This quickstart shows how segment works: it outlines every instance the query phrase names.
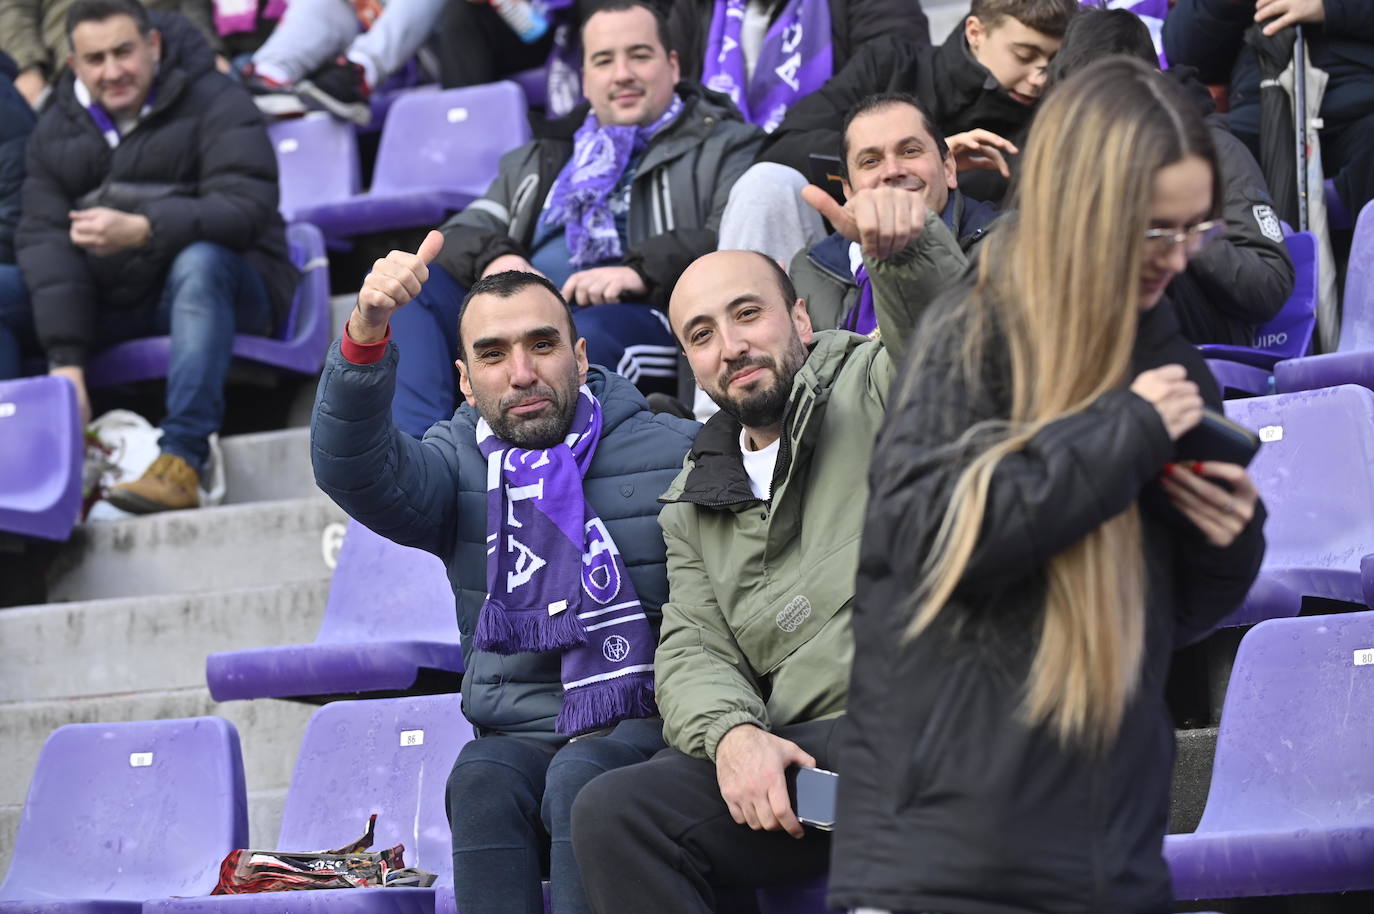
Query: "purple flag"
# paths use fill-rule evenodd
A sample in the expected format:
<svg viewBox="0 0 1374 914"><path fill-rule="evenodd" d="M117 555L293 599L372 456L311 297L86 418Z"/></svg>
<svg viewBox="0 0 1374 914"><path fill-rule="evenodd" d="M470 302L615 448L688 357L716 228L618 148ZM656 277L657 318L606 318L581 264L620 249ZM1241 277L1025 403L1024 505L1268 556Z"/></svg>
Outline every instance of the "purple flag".
<svg viewBox="0 0 1374 914"><path fill-rule="evenodd" d="M767 31L751 78L747 78L741 38L746 6L745 0L715 0L703 67L702 82L709 88L729 95L748 121L771 133L779 125L791 104L822 86L833 73L833 55L830 16L828 0L790 0Z"/></svg>

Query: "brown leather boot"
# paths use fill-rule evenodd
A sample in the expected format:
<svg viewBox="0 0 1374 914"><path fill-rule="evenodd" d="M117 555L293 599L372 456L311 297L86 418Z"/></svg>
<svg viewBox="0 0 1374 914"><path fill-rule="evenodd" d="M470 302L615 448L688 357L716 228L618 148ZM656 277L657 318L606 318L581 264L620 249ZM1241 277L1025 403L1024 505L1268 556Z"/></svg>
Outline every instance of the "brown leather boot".
<svg viewBox="0 0 1374 914"><path fill-rule="evenodd" d="M199 507L198 485L200 478L198 472L179 456L162 453L137 481L118 484L107 493L106 500L117 508L131 513L142 514Z"/></svg>

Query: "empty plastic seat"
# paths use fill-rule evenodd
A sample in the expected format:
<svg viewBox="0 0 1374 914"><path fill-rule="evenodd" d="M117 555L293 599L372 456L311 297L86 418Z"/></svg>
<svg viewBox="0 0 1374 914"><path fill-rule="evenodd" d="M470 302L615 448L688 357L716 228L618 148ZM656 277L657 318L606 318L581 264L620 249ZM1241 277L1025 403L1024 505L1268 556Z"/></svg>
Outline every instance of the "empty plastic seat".
<svg viewBox="0 0 1374 914"><path fill-rule="evenodd" d="M60 377L43 376L0 382L0 531L55 540L65 540L70 535L80 512L82 493L83 437L73 384Z"/></svg>
<svg viewBox="0 0 1374 914"><path fill-rule="evenodd" d="M297 212L308 207L350 198L359 193L360 183L356 132L352 125L320 111L298 119L273 122L268 128L278 164L280 192L279 210L288 222L298 221Z"/></svg>
<svg viewBox="0 0 1374 914"><path fill-rule="evenodd" d="M377 813L374 850L404 845L404 863L437 874L437 886L452 883L452 853L445 798L446 779L461 747L474 735L462 713L458 694L332 703L319 708L308 723L284 805L280 834L272 850L315 851L340 846L362 833L371 814ZM143 911L176 914L214 914L251 911L278 914L434 914L435 888L380 888L301 891L249 895L154 899L144 904Z"/></svg>
<svg viewBox="0 0 1374 914"><path fill-rule="evenodd" d="M1269 512L1265 530L1267 548L1260 574L1240 607L1222 625L1248 624L1271 618L1297 616L1305 595L1364 604L1362 558L1374 553L1374 403L1374 393L1361 387L1350 386L1226 402L1228 417L1258 432L1264 443L1249 470Z"/></svg>
<svg viewBox="0 0 1374 914"><path fill-rule="evenodd" d="M248 836L244 774L237 732L230 723L216 716L146 722L67 725L54 730L41 751L18 830L8 876L0 889L0 912L139 912L143 900L174 894L207 894L216 884L220 862L230 850L244 846Z"/></svg>
<svg viewBox="0 0 1374 914"><path fill-rule="evenodd" d="M1265 621L1250 630L1240 644L1225 701L1207 805L1196 833L1168 836L1165 849L1178 899L1338 892L1374 889L1374 686L1374 611Z"/></svg>
<svg viewBox="0 0 1374 914"><path fill-rule="evenodd" d="M1344 384L1360 384L1374 389L1374 200L1365 205L1358 218L1351 249L1343 298L1341 328L1336 352L1281 361L1274 366L1276 388L1280 392L1307 390Z"/></svg>
<svg viewBox="0 0 1374 914"><path fill-rule="evenodd" d="M441 91L406 91L392 103L382 132L371 190L347 200L299 210L297 217L320 227L329 236L344 236L412 227L436 227L449 212L460 210L483 193L497 174L500 156L530 140L524 94L516 83L505 81L485 85Z"/></svg>
<svg viewBox="0 0 1374 914"><path fill-rule="evenodd" d="M237 334L232 339L233 356L296 373L313 376L319 372L332 337L327 258L322 233L312 225L293 223L286 228L292 261L302 270L302 276L289 313L276 338ZM168 370L171 341L170 335L131 340L102 350L93 356L86 370L86 382L94 388L165 378Z"/></svg>
<svg viewBox="0 0 1374 914"><path fill-rule="evenodd" d="M350 520L333 578L320 633L314 643L214 653L206 659L207 680L211 694L217 701L270 697L295 698L417 691L458 691L463 670L453 593L442 561L427 553L395 544Z"/></svg>

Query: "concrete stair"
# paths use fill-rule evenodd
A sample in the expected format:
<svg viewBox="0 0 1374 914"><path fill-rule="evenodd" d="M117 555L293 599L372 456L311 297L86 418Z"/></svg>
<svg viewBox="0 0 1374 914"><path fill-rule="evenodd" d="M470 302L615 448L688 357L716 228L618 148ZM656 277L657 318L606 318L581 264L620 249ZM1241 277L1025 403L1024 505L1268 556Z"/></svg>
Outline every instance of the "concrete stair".
<svg viewBox="0 0 1374 914"><path fill-rule="evenodd" d="M157 719L214 714L232 721L240 732L250 804L250 836L255 847L275 844L282 804L311 705L275 700L215 703L204 684L205 658L210 652L311 641L318 632L346 516L314 486L308 455L308 430L296 429L228 437L222 440L228 492L224 506L81 525L52 561L47 575L48 604L0 610L0 796L0 875L7 870L22 807L41 746L53 729L68 723Z"/></svg>

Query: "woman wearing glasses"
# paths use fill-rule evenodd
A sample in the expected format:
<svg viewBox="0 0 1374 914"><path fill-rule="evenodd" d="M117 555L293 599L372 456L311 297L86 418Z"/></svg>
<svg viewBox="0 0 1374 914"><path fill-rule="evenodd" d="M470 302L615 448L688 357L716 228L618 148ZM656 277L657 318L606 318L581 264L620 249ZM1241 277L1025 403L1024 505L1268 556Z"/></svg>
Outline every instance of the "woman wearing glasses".
<svg viewBox="0 0 1374 914"><path fill-rule="evenodd" d="M1179 334L1165 289L1213 233L1220 195L1213 144L1198 114L1160 74L1135 61L1116 57L1086 67L1042 101L1027 144L1015 219L993 229L970 283L930 309L875 450L854 617L855 656L844 742L830 886L831 906L861 910L966 914L1021 912L1163 912L1171 909L1170 879L1162 855L1175 738L1163 691L1172 649L1202 636L1243 598L1263 556L1262 509L1245 468L1225 463L1177 463L1174 443L1220 400L1201 358Z"/></svg>

